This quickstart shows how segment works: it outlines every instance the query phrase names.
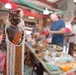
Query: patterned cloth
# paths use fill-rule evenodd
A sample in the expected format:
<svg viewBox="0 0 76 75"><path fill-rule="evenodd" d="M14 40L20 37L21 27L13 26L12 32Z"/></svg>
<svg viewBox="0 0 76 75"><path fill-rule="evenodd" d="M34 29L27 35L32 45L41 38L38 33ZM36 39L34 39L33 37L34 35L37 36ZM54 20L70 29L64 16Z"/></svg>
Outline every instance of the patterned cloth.
<svg viewBox="0 0 76 75"><path fill-rule="evenodd" d="M5 66L4 73L3 75L23 75L23 71L24 67L23 68L24 64L23 66L24 62L24 51L23 53L24 49L24 43L18 46L16 46L13 44L8 40L7 45L7 55L6 62Z"/></svg>
<svg viewBox="0 0 76 75"><path fill-rule="evenodd" d="M0 72L3 72L4 68L4 64L5 60L6 52L0 52Z"/></svg>

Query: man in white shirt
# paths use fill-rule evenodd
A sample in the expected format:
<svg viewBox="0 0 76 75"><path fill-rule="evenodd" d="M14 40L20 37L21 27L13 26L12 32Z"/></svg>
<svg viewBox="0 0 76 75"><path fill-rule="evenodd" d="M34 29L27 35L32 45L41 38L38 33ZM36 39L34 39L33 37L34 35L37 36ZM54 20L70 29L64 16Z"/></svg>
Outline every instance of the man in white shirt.
<svg viewBox="0 0 76 75"><path fill-rule="evenodd" d="M72 26L72 33L74 35L69 38L69 42L76 44L76 24L75 22Z"/></svg>
<svg viewBox="0 0 76 75"><path fill-rule="evenodd" d="M74 22L76 21L72 22L72 33L71 31L72 34L69 38L69 52L67 52L71 55L73 55L73 49L74 49L73 45L76 44L76 22Z"/></svg>

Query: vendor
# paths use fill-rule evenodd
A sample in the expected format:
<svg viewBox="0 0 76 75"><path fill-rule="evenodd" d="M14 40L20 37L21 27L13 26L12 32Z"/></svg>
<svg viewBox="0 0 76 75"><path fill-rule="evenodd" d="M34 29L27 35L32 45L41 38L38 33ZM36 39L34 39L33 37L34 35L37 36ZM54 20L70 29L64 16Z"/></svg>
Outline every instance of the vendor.
<svg viewBox="0 0 76 75"><path fill-rule="evenodd" d="M62 46L63 46L64 37L65 29L65 25L64 21L58 18L57 14L51 14L50 17L53 23L52 24L50 30L50 34L52 34L52 43L55 44Z"/></svg>

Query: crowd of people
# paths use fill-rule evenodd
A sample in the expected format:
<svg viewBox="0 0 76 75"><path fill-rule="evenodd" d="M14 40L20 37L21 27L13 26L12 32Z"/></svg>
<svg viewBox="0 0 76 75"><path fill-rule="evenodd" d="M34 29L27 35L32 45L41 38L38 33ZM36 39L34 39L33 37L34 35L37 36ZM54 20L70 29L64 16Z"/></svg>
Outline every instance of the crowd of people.
<svg viewBox="0 0 76 75"><path fill-rule="evenodd" d="M27 26L33 28L33 33L39 33L39 35L41 39L43 37L43 35L45 36L46 34L49 34L50 37L52 37L52 42L51 42L52 44L56 44L63 47L64 44L65 35L67 34L68 35L73 33L76 34L75 32L75 27L76 27L76 25L75 25L75 21L74 21L71 23L71 27L69 28L69 26L66 26L66 23L65 23L66 22L58 17L58 15L57 14L52 14L50 15L50 18L52 22L52 24L50 25L50 28L47 29L47 27L45 28L44 26L41 31L39 29L38 27L40 26L38 24L35 24L36 25L30 26L30 25L28 25L27 22L25 26ZM71 38L76 37L75 35L74 36L69 36L69 41L68 42L71 42ZM74 40L72 39L75 42L75 39ZM70 29L70 28L72 28Z"/></svg>

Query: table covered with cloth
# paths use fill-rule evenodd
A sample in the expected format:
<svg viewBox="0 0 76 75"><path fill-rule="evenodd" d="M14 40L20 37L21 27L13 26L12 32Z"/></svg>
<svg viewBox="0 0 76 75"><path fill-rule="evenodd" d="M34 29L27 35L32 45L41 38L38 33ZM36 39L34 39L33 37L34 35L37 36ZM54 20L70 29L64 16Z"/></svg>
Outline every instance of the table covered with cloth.
<svg viewBox="0 0 76 75"><path fill-rule="evenodd" d="M36 52L35 52L35 48L32 47L32 46L29 46L29 44L26 42L25 44L26 44L27 48L29 48L30 52L35 56L36 59L38 60L38 62L40 62L42 66L42 65L46 72L50 75L75 75L75 71L76 71L76 65L75 64L76 64L76 61L74 61L74 59L68 57L70 55L66 55L68 59L65 58L64 56L61 56L60 58L57 58L55 56L56 60L58 59L60 62L56 62L56 63L54 63L55 60L54 60L54 57L51 57L51 58L47 57L49 60L47 60L46 61L43 59L43 57L41 58L38 56L38 54L36 54ZM67 68L67 70L63 70L64 68L62 70L62 67L59 66L60 62L65 62L65 61L68 61L68 63L66 64L71 65L68 69L67 67L64 66L63 67ZM61 58L62 60L59 60ZM73 61L70 63L70 61ZM72 63L75 63L72 65ZM50 62L48 62L50 60ZM56 64L56 63L58 63ZM51 65L51 64L53 64ZM72 68L71 67L72 66ZM65 60L64 60L65 59ZM69 63L69 64L68 63ZM62 64L61 64L62 65ZM71 73L72 73L72 74Z"/></svg>

